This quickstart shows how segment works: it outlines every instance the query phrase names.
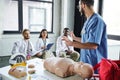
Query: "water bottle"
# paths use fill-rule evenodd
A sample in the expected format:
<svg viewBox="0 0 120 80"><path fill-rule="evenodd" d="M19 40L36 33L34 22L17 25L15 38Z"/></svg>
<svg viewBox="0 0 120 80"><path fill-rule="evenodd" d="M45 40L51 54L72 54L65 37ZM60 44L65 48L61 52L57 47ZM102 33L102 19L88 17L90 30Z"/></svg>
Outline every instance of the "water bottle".
<svg viewBox="0 0 120 80"><path fill-rule="evenodd" d="M0 73L0 80L2 80L2 75Z"/></svg>

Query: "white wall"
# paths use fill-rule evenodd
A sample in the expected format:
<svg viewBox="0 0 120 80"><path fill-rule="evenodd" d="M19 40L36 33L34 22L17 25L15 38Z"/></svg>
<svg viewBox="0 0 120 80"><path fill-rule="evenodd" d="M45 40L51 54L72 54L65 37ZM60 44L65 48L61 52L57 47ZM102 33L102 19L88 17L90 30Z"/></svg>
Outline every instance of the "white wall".
<svg viewBox="0 0 120 80"><path fill-rule="evenodd" d="M53 20L53 33L49 34L50 41L55 43L56 44L56 40L59 35L61 34L60 30L65 27L61 25L68 25L66 26L71 28L69 29L73 29L74 17L74 0L54 0L54 11L53 15L54 13ZM3 21L3 16L4 12L1 12L0 17L0 56L4 56L11 55L11 53L12 47L14 42L21 39L22 37L22 35L20 34L2 34L3 32L3 28L2 24L3 26L2 19ZM40 34L31 34L31 40L33 43L33 45L36 41L39 35ZM0 11L4 11L3 10L5 7L5 1L7 0L0 0ZM66 22L63 23L64 19L65 16L67 15ZM55 47L56 45L54 45L51 50L54 51L55 51ZM67 1L68 3L68 4L64 4L64 1ZM67 10L66 13L63 13L64 10L64 9ZM63 15L66 15L64 16L61 15L65 14ZM69 3L71 5L68 5ZM65 8L63 7L66 6ZM68 10L67 8L68 8L69 8ZM70 18L70 20L68 19ZM68 22L67 20L68 20L69 20Z"/></svg>
<svg viewBox="0 0 120 80"><path fill-rule="evenodd" d="M0 12L1 10L0 17L0 38L1 40L2 30L3 23L2 25L3 19L2 21L3 17L3 13L1 12L4 12L4 6L3 8L4 2L3 0L0 0ZM0 49L1 51L1 47L0 45ZM0 40L0 42L1 42L1 41Z"/></svg>
<svg viewBox="0 0 120 80"><path fill-rule="evenodd" d="M108 47L108 59L117 60L119 60L120 56L120 45L112 45Z"/></svg>
<svg viewBox="0 0 120 80"><path fill-rule="evenodd" d="M4 45L1 44L2 42L1 37L2 39L2 24L3 20L2 22L3 17L3 13L1 12L0 14L0 55L2 52L2 46ZM3 0L0 0L0 11L1 11L5 10L4 9L3 4L4 6L4 4Z"/></svg>
<svg viewBox="0 0 120 80"><path fill-rule="evenodd" d="M108 59L117 60L119 60L120 54L120 41L110 40L108 40Z"/></svg>
<svg viewBox="0 0 120 80"><path fill-rule="evenodd" d="M74 25L74 12L75 6L74 8L75 4L75 0L62 0L62 7L61 11L62 9L61 16L61 20L62 18L61 25L61 35L63 33L63 29L66 27L69 27L71 31L72 29L73 31Z"/></svg>

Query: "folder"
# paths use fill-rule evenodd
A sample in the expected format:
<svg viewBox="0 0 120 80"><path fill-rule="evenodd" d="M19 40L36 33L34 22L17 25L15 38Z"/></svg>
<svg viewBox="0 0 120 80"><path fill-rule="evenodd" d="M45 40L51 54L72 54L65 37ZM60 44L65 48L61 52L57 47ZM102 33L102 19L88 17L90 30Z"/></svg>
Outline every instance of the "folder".
<svg viewBox="0 0 120 80"><path fill-rule="evenodd" d="M49 43L47 46L46 50L48 50L52 47L54 43Z"/></svg>

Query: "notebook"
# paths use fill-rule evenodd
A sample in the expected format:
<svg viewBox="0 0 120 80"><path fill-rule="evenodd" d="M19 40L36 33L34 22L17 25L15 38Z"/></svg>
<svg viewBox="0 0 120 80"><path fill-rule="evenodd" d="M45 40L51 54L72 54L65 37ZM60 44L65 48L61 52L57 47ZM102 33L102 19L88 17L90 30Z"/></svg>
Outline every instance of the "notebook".
<svg viewBox="0 0 120 80"><path fill-rule="evenodd" d="M52 47L54 43L49 43L47 46L46 50L48 50Z"/></svg>

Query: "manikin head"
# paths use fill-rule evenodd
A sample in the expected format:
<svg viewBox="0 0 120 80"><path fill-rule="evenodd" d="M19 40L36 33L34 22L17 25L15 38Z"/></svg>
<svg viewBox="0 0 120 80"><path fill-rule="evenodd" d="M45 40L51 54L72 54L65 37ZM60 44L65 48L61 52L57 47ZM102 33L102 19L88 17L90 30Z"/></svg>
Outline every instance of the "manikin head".
<svg viewBox="0 0 120 80"><path fill-rule="evenodd" d="M92 65L91 65L87 63L80 62L76 62L74 66L74 72L79 75L83 78L88 78L92 77L92 76L94 72Z"/></svg>

